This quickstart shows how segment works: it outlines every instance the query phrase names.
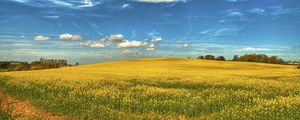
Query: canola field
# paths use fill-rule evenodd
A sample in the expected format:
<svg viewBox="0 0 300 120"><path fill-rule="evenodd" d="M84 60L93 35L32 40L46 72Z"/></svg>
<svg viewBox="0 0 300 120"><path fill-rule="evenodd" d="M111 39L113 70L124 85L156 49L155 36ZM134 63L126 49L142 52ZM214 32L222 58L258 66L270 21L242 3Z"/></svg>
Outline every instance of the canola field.
<svg viewBox="0 0 300 120"><path fill-rule="evenodd" d="M165 58L144 59L128 60L70 67L55 69L30 71L8 72L0 72L0 89L7 95L15 97L19 99L27 99L36 107L42 111L75 119L173 119L229 119L233 120L250 119L275 119L282 120L289 119L300 120L300 70L292 66L242 62L227 62L189 59Z"/></svg>

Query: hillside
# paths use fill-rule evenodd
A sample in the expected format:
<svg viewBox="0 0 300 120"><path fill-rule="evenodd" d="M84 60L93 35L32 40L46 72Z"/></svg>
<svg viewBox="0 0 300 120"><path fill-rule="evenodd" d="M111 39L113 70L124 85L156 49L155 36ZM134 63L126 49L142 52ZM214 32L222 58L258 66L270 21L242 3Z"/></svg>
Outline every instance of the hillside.
<svg viewBox="0 0 300 120"><path fill-rule="evenodd" d="M69 118L121 119L182 119L186 118L193 119L283 119L300 119L300 71L293 66L278 65L258 63L238 62L228 62L189 59L167 58L151 58L146 59L126 60L120 61L60 68L56 69L30 71L8 72L4 72L0 73L0 87L5 94L21 100L29 100L32 105L41 111Z"/></svg>

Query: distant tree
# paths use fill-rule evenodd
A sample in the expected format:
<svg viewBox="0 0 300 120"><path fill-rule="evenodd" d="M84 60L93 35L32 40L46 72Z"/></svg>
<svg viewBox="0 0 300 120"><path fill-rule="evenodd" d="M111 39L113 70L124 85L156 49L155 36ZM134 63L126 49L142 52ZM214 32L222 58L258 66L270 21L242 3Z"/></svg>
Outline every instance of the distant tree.
<svg viewBox="0 0 300 120"><path fill-rule="evenodd" d="M286 63L283 59L279 58L278 58L276 62L276 64L286 64Z"/></svg>
<svg viewBox="0 0 300 120"><path fill-rule="evenodd" d="M75 66L78 66L79 64L79 62L77 62L76 61Z"/></svg>
<svg viewBox="0 0 300 120"><path fill-rule="evenodd" d="M238 55L234 55L233 60L234 61L239 61L239 56Z"/></svg>
<svg viewBox="0 0 300 120"><path fill-rule="evenodd" d="M276 56L271 56L269 59L269 63L277 63L278 57Z"/></svg>
<svg viewBox="0 0 300 120"><path fill-rule="evenodd" d="M204 59L204 56L199 56L195 59Z"/></svg>
<svg viewBox="0 0 300 120"><path fill-rule="evenodd" d="M221 61L225 61L226 60L224 56L219 56L219 58L218 56L216 60Z"/></svg>
<svg viewBox="0 0 300 120"><path fill-rule="evenodd" d="M10 66L10 62L6 61L0 61L0 69L8 69Z"/></svg>
<svg viewBox="0 0 300 120"><path fill-rule="evenodd" d="M234 56L233 61L240 61L255 62L271 63L276 64L287 64L287 62L286 62L282 59L277 56L272 56L270 57L264 54L247 54L240 56L240 57L236 55Z"/></svg>
<svg viewBox="0 0 300 120"><path fill-rule="evenodd" d="M299 65L298 63L297 68L300 69L300 64Z"/></svg>
<svg viewBox="0 0 300 120"><path fill-rule="evenodd" d="M10 69L13 71L16 71L29 70L29 66L20 64L18 65L17 65Z"/></svg>
<svg viewBox="0 0 300 120"><path fill-rule="evenodd" d="M207 55L203 58L205 58L205 60L215 60L215 56L211 55Z"/></svg>

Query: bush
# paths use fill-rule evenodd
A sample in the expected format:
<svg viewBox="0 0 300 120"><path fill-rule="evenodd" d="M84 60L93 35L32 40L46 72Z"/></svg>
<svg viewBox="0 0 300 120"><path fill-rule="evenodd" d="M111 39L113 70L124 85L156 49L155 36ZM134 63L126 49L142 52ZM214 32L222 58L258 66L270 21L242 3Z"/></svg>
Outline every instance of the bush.
<svg viewBox="0 0 300 120"><path fill-rule="evenodd" d="M215 60L215 56L211 55L207 55L203 58L205 58L205 60Z"/></svg>
<svg viewBox="0 0 300 120"><path fill-rule="evenodd" d="M216 58L218 59L216 60L221 61L225 61L226 60L224 56L220 56Z"/></svg>
<svg viewBox="0 0 300 120"><path fill-rule="evenodd" d="M195 59L204 59L204 56L199 56Z"/></svg>

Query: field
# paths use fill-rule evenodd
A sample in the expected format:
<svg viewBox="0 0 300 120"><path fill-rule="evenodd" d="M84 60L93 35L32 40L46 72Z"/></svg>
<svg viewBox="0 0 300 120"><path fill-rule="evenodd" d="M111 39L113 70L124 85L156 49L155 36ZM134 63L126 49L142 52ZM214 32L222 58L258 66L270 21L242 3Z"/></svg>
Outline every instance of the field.
<svg viewBox="0 0 300 120"><path fill-rule="evenodd" d="M277 65L258 63L198 60L192 59L152 58L154 59L147 59L127 60L87 65L82 65L74 67L67 67L56 69L29 71L11 72L0 72L0 87L3 93L7 96L11 96L20 100L29 100L31 104L39 110L45 112L71 119L181 119L276 119L280 120L287 119L300 119L300 70L292 66Z"/></svg>

